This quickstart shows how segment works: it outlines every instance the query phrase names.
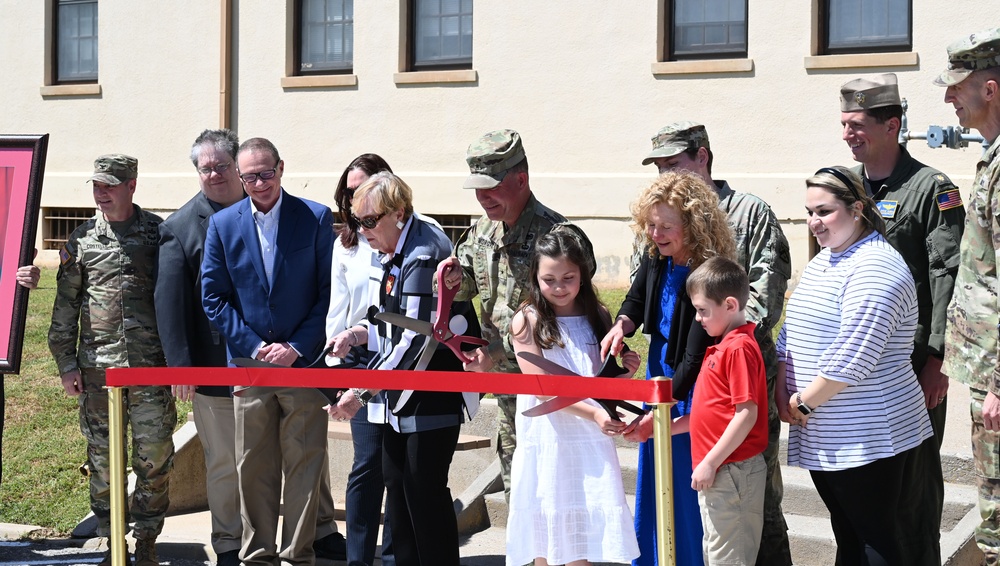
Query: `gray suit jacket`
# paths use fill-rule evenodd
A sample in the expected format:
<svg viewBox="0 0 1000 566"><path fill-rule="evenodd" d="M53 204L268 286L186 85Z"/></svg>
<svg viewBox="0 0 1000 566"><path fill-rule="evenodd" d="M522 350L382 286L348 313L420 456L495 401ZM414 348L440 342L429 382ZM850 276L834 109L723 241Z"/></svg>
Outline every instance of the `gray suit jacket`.
<svg viewBox="0 0 1000 566"><path fill-rule="evenodd" d="M159 333L168 367L226 367L227 361L225 338L208 320L201 303L201 282L200 271L205 239L210 217L215 213L212 202L201 191L160 225L159 268L154 295ZM228 396L230 389L222 386L198 387L198 393L216 396Z"/></svg>

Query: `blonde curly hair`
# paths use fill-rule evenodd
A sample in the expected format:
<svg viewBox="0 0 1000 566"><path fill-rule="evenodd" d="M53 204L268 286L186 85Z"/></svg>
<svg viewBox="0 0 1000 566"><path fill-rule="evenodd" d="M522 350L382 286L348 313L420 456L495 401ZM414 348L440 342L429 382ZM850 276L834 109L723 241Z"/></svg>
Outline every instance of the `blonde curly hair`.
<svg viewBox="0 0 1000 566"><path fill-rule="evenodd" d="M650 257L658 257L657 247L648 237L647 232L652 210L656 205L663 204L677 211L682 218L684 237L683 242L690 255L692 268L697 267L712 257L720 256L736 260L734 235L724 212L720 210L718 196L699 176L685 172L667 172L661 175L639 194L638 198L630 205L633 219L631 226L637 237L643 241Z"/></svg>

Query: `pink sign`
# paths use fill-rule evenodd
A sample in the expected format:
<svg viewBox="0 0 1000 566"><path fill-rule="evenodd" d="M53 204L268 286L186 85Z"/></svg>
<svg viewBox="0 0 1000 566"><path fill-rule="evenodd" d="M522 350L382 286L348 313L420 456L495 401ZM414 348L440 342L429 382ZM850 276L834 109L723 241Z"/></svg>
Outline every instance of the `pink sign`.
<svg viewBox="0 0 1000 566"><path fill-rule="evenodd" d="M48 138L48 134L40 136L0 136L0 372L18 372L19 366L27 302L27 292L16 284L17 267L30 263L37 222L41 184Z"/></svg>

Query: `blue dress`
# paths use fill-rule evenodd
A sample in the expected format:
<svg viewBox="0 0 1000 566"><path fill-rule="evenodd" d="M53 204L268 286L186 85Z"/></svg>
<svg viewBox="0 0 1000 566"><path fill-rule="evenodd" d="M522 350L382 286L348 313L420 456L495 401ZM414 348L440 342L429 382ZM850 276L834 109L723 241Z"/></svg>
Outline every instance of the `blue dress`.
<svg viewBox="0 0 1000 566"><path fill-rule="evenodd" d="M691 488L692 465L690 435L686 433L672 436L672 450L676 565L681 566L702 566L704 562L702 552L703 534L697 492ZM636 495L635 528L641 556L632 562L633 566L657 566L657 556L653 438L640 444ZM647 379L656 376L672 377L675 370L665 363L667 340L677 299L690 271L687 266L676 266L668 259L660 285L659 320L647 328L651 331L651 340L647 365ZM673 418L689 413L694 388L687 398L677 403L670 411Z"/></svg>

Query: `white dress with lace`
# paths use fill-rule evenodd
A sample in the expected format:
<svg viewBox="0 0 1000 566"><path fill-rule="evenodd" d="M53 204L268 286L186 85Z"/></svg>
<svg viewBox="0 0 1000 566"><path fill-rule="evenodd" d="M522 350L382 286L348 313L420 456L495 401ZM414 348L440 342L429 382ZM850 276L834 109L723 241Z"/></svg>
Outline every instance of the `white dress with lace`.
<svg viewBox="0 0 1000 566"><path fill-rule="evenodd" d="M613 439L603 434L595 422L569 414L565 409L539 417L524 417L521 412L539 404L540 400L534 395L517 395L517 444L512 463L512 481L507 528L507 566L520 566L542 556L551 564L564 564L577 560L627 563L639 555L631 512L626 502L619 461ZM544 357L580 375L593 376L600 367L600 349L586 317L558 317L564 348L543 349Z"/></svg>

